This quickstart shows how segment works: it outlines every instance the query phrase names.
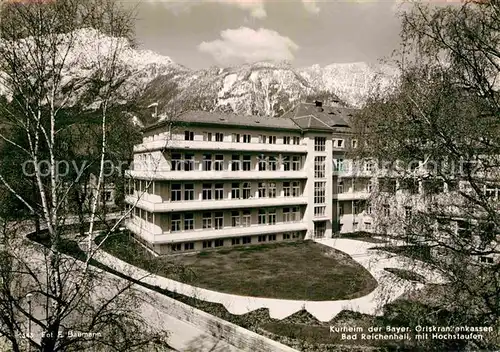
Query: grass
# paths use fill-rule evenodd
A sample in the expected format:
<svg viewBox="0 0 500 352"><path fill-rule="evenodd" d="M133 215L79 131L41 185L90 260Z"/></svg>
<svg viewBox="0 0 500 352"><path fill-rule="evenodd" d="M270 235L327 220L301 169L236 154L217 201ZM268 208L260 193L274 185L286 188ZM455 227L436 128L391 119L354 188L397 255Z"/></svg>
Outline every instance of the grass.
<svg viewBox="0 0 500 352"><path fill-rule="evenodd" d="M426 282L425 278L421 275L413 271L404 269L392 268L384 268L384 270L393 274L404 280L413 281L423 283L425 284Z"/></svg>
<svg viewBox="0 0 500 352"><path fill-rule="evenodd" d="M250 296L296 300L311 300L315 301L349 299L363 296L371 292L377 285L376 280L360 265L343 253L328 247L310 241L260 245L202 252L196 254L155 258L147 253L128 236L109 237L103 249L125 261L160 275L200 287L226 293Z"/></svg>

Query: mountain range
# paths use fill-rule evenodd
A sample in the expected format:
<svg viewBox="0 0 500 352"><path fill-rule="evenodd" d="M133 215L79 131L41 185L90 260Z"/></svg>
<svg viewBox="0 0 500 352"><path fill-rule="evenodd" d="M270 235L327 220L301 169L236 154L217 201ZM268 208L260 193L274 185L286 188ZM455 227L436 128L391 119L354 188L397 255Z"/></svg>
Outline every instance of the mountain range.
<svg viewBox="0 0 500 352"><path fill-rule="evenodd" d="M306 99L321 99L333 104L356 107L361 107L375 86L384 89L391 87L397 78L397 72L394 68L384 65L370 65L362 62L333 64L322 67L318 65L302 68L295 68L292 64L285 62L260 62L230 67L214 67L198 70L189 69L167 57L148 50L142 50L133 46L125 39L110 38L93 29L82 29L74 33L75 45L66 57L66 66L63 70L65 84L77 86L74 82L80 82L93 75L95 71L102 69L102 62L115 48L119 48L118 62L123 83L119 90L124 102L138 102L140 106L158 105L158 115L163 113L171 115L190 109L199 109L211 111L220 111L267 116L279 116L299 101ZM1 90L5 95L5 86Z"/></svg>

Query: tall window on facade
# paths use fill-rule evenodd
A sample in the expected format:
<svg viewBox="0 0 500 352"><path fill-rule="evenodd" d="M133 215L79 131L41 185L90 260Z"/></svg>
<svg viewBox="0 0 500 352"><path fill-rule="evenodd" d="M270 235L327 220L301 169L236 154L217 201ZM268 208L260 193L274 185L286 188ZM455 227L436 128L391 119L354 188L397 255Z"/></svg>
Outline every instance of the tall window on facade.
<svg viewBox="0 0 500 352"><path fill-rule="evenodd" d="M182 197L181 184L172 184L171 187L171 201L181 201L182 199Z"/></svg>
<svg viewBox="0 0 500 352"><path fill-rule="evenodd" d="M277 189L276 184L276 182L269 182L268 187L268 197L271 198L276 198Z"/></svg>
<svg viewBox="0 0 500 352"><path fill-rule="evenodd" d="M291 169L291 160L289 156L285 156L282 158L282 162L284 167L284 171L290 171Z"/></svg>
<svg viewBox="0 0 500 352"><path fill-rule="evenodd" d="M314 172L315 178L325 178L326 175L325 170L325 162L326 158L323 156L316 156L314 160Z"/></svg>
<svg viewBox="0 0 500 352"><path fill-rule="evenodd" d="M301 195L300 188L300 182L298 181L293 181L292 184L292 196L295 197L299 197Z"/></svg>
<svg viewBox="0 0 500 352"><path fill-rule="evenodd" d="M240 197L240 183L232 183L231 196L232 199L239 199Z"/></svg>
<svg viewBox="0 0 500 352"><path fill-rule="evenodd" d="M269 170L272 171L277 171L278 166L278 162L277 157L273 156L272 156L270 157L269 158Z"/></svg>
<svg viewBox="0 0 500 352"><path fill-rule="evenodd" d="M240 212L238 211L232 211L231 214L231 219L232 227L239 227L241 224L241 219Z"/></svg>
<svg viewBox="0 0 500 352"><path fill-rule="evenodd" d="M187 141L193 141L194 139L194 132L192 131L185 131L185 138L183 138Z"/></svg>
<svg viewBox="0 0 500 352"><path fill-rule="evenodd" d="M216 154L215 156L214 169L216 171L223 171L224 167L224 155L220 154Z"/></svg>
<svg viewBox="0 0 500 352"><path fill-rule="evenodd" d="M251 196L251 183L247 182L244 182L243 185L243 199L249 199Z"/></svg>
<svg viewBox="0 0 500 352"><path fill-rule="evenodd" d="M185 213L184 216L184 230L186 231L195 229L194 228L194 214L192 213Z"/></svg>
<svg viewBox="0 0 500 352"><path fill-rule="evenodd" d="M276 144L277 137L275 136L269 136L268 139L269 144Z"/></svg>
<svg viewBox="0 0 500 352"><path fill-rule="evenodd" d="M290 197L291 195L291 183L289 182L283 182L283 185L284 197Z"/></svg>
<svg viewBox="0 0 500 352"><path fill-rule="evenodd" d="M212 154L203 154L203 163L202 168L203 166L203 171L211 171L212 169Z"/></svg>
<svg viewBox="0 0 500 352"><path fill-rule="evenodd" d="M317 204L324 204L326 201L326 182L315 182L314 185L314 203Z"/></svg>
<svg viewBox="0 0 500 352"><path fill-rule="evenodd" d="M172 232L176 232L181 231L181 215L179 214L172 214L171 217L171 230Z"/></svg>
<svg viewBox="0 0 500 352"><path fill-rule="evenodd" d="M258 138L259 143L266 143L266 135L259 135Z"/></svg>
<svg viewBox="0 0 500 352"><path fill-rule="evenodd" d="M383 207L383 215L386 217L390 216L390 208L388 204L384 204Z"/></svg>
<svg viewBox="0 0 500 352"><path fill-rule="evenodd" d="M251 226L251 211L249 210L243 210L242 222L242 226L247 227Z"/></svg>
<svg viewBox="0 0 500 352"><path fill-rule="evenodd" d="M215 229L222 229L224 226L224 213L222 212L216 212L214 218L215 225Z"/></svg>
<svg viewBox="0 0 500 352"><path fill-rule="evenodd" d="M194 169L194 154L188 153L185 154L184 163L184 171L193 171Z"/></svg>
<svg viewBox="0 0 500 352"><path fill-rule="evenodd" d="M181 171L183 170L182 156L180 153L172 153L171 160L171 170L174 171Z"/></svg>
<svg viewBox="0 0 500 352"><path fill-rule="evenodd" d="M240 134L234 133L233 133L231 137L232 141L232 142L239 143L240 141Z"/></svg>
<svg viewBox="0 0 500 352"><path fill-rule="evenodd" d="M243 160L242 167L243 171L251 171L251 155L243 155Z"/></svg>
<svg viewBox="0 0 500 352"><path fill-rule="evenodd" d="M292 141L294 145L299 145L300 143L300 137L293 137Z"/></svg>
<svg viewBox="0 0 500 352"><path fill-rule="evenodd" d="M259 182L258 185L258 197L261 198L265 198L266 196L266 192L267 186L265 182Z"/></svg>
<svg viewBox="0 0 500 352"><path fill-rule="evenodd" d="M267 159L265 155L261 154L260 156L259 154L259 158L258 167L259 171L266 171Z"/></svg>
<svg viewBox="0 0 500 352"><path fill-rule="evenodd" d="M325 151L326 145L326 137L315 137L314 142L314 150L320 152L321 152Z"/></svg>
<svg viewBox="0 0 500 352"><path fill-rule="evenodd" d="M243 137L243 143L251 143L251 135L249 134L244 134Z"/></svg>
<svg viewBox="0 0 500 352"><path fill-rule="evenodd" d="M186 201L190 201L194 200L194 184L185 184L184 187L184 200Z"/></svg>
<svg viewBox="0 0 500 352"><path fill-rule="evenodd" d="M222 133L215 133L215 141L218 142L223 142L224 138L224 134Z"/></svg>
<svg viewBox="0 0 500 352"><path fill-rule="evenodd" d="M217 183L215 184L214 195L214 199L216 200L220 200L224 199L224 187L223 183Z"/></svg>
<svg viewBox="0 0 500 352"><path fill-rule="evenodd" d="M276 224L276 209L273 208L268 210L268 223L269 225L273 225Z"/></svg>
<svg viewBox="0 0 500 352"><path fill-rule="evenodd" d="M300 156L293 156L292 159L292 170L295 171L299 171L301 166Z"/></svg>
<svg viewBox="0 0 500 352"><path fill-rule="evenodd" d="M286 144L287 145L291 144L291 138L290 136L287 136L283 137L283 144Z"/></svg>
<svg viewBox="0 0 500 352"><path fill-rule="evenodd" d="M325 215L326 206L317 206L315 207L314 208L314 216L316 217L320 217Z"/></svg>
<svg viewBox="0 0 500 352"><path fill-rule="evenodd" d="M211 132L205 132L204 131L203 136L204 141L209 141L209 142L213 141L213 137Z"/></svg>
<svg viewBox="0 0 500 352"><path fill-rule="evenodd" d="M208 212L202 214L202 228L205 229L211 229L212 227L212 214Z"/></svg>
<svg viewBox="0 0 500 352"><path fill-rule="evenodd" d="M266 211L263 209L259 209L258 218L258 224L266 224Z"/></svg>
<svg viewBox="0 0 500 352"><path fill-rule="evenodd" d="M212 184L206 183L207 184L202 184L202 199L205 200L211 200L212 198Z"/></svg>
<svg viewBox="0 0 500 352"><path fill-rule="evenodd" d="M232 155L231 170L232 171L239 171L240 169L240 155Z"/></svg>

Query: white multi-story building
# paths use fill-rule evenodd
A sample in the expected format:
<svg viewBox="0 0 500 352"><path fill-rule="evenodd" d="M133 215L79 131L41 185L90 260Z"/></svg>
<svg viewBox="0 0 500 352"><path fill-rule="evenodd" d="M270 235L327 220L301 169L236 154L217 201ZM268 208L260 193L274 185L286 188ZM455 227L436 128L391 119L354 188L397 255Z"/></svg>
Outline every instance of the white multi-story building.
<svg viewBox="0 0 500 352"><path fill-rule="evenodd" d="M279 118L263 117L193 111L184 113L172 120L167 120L143 129L143 142L134 147L134 166L130 172L129 194L126 198L127 205L133 208L126 225L135 235L136 239L156 253L161 254L301 239L330 237L336 232L349 232L359 230L371 230L371 217L365 203L370 191L370 170L350 170L345 167L345 153L358 144L351 136L349 121L353 111L347 108L323 106L320 101L311 104L303 103Z"/></svg>

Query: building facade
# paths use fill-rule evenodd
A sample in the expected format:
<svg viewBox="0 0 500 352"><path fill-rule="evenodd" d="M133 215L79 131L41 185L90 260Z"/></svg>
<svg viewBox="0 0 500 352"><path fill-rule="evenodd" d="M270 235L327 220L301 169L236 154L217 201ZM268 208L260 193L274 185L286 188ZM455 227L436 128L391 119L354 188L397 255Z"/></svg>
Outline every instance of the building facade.
<svg viewBox="0 0 500 352"><path fill-rule="evenodd" d="M346 153L357 145L348 122L354 110L340 107L324 107L320 101L311 104L303 103L279 118L262 117L193 111L182 114L173 121L165 121L143 129L143 142L135 147L133 169L129 171L129 188L126 202L132 211L126 225L139 241L152 251L161 254L204 250L214 248L267 243L268 242L331 237L336 232L347 232L370 229L372 225L365 201L369 197L370 177L346 169Z"/></svg>

